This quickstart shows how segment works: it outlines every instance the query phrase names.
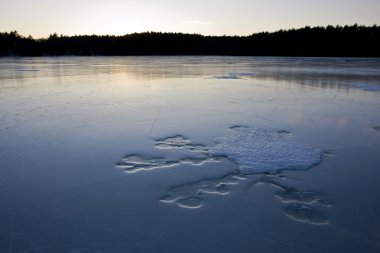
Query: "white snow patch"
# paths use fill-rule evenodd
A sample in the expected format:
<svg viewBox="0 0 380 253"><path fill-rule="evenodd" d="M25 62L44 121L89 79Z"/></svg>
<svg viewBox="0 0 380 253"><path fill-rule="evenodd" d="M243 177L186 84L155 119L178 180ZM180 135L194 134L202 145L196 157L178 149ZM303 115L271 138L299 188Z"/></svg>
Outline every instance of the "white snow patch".
<svg viewBox="0 0 380 253"><path fill-rule="evenodd" d="M225 156L239 165L239 169L244 173L251 173L274 172L286 169L301 170L310 168L320 163L322 155L322 151L311 147L304 144L300 144L283 137L277 133L269 133L263 130L254 130L243 127L234 127L229 135L215 140L216 144L209 151L209 155L214 156Z"/></svg>

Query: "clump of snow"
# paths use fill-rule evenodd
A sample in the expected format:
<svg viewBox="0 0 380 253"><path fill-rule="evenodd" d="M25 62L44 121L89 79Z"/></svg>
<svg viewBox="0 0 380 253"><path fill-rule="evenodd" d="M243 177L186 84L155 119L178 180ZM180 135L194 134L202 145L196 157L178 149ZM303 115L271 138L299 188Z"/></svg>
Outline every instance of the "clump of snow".
<svg viewBox="0 0 380 253"><path fill-rule="evenodd" d="M320 163L322 155L322 151L303 144L297 143L276 133L270 133L264 130L254 130L243 127L234 127L228 136L216 139L216 144L209 149L209 155L214 156L224 156L238 164L242 173L252 173L275 172L281 170L288 169L301 170L310 168Z"/></svg>
<svg viewBox="0 0 380 253"><path fill-rule="evenodd" d="M359 84L354 84L350 86L353 88L358 89L366 91L380 91L380 85L373 84L361 83Z"/></svg>

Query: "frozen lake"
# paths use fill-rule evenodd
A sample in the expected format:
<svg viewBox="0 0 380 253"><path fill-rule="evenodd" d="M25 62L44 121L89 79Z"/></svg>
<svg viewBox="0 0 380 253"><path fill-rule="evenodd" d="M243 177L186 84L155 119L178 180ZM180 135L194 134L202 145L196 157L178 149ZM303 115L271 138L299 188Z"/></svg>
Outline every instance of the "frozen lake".
<svg viewBox="0 0 380 253"><path fill-rule="evenodd" d="M380 59L241 57L71 57L47 58L0 58L0 252L38 253L131 252L346 252L380 252Z"/></svg>

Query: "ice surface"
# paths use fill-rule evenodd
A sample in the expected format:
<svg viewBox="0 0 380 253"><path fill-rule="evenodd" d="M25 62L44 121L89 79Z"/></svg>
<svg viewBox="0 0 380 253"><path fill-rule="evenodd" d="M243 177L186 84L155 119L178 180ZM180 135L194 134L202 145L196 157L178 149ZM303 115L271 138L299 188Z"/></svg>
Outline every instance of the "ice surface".
<svg viewBox="0 0 380 253"><path fill-rule="evenodd" d="M216 76L213 78L220 79L240 79L246 77L252 77L256 76L256 73L252 72L231 72L226 75L220 76Z"/></svg>
<svg viewBox="0 0 380 253"><path fill-rule="evenodd" d="M247 173L252 173L273 172L286 169L291 169L298 170L307 169L316 165L321 162L321 150L310 147L304 144L300 144L282 137L283 130L280 135L271 133L264 130L254 130L243 127L234 127L228 136L216 139L216 145L210 148L209 153L211 155L225 156L238 164L242 172Z"/></svg>
<svg viewBox="0 0 380 253"><path fill-rule="evenodd" d="M380 85L365 83L361 83L359 84L355 84L351 85L352 88L359 89L365 91L375 91L379 92L380 90Z"/></svg>
<svg viewBox="0 0 380 253"><path fill-rule="evenodd" d="M352 88L351 84L380 84L380 59L250 57L34 57L32 58L0 58L0 240L0 252L183 252L271 252L293 253L316 252L380 252L380 183L380 113L380 93ZM323 149L322 162L311 170L286 170L276 173L246 174L240 172L238 162L226 159L210 162L208 149L212 148L216 137L229 138L228 127L235 124L250 126L260 130L267 139L280 139L287 143L293 141ZM231 75L227 73L257 73L257 76ZM230 79L209 78L223 75ZM274 132L269 129L289 130Z"/></svg>

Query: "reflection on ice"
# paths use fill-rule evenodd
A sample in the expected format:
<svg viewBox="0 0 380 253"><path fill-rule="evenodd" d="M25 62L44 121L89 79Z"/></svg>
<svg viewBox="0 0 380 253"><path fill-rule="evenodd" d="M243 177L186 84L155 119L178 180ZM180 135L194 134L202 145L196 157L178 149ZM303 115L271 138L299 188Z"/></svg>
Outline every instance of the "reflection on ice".
<svg viewBox="0 0 380 253"><path fill-rule="evenodd" d="M379 92L380 90L380 85L371 84L365 83L357 83L359 84L354 84L350 86L355 89L359 89L365 91L370 91Z"/></svg>
<svg viewBox="0 0 380 253"><path fill-rule="evenodd" d="M254 72L231 72L226 75L218 76L214 76L215 79L238 79L250 77L255 77L257 74Z"/></svg>

